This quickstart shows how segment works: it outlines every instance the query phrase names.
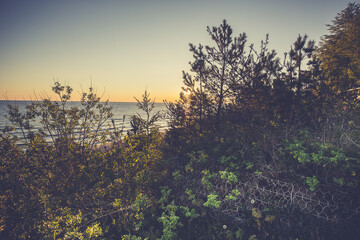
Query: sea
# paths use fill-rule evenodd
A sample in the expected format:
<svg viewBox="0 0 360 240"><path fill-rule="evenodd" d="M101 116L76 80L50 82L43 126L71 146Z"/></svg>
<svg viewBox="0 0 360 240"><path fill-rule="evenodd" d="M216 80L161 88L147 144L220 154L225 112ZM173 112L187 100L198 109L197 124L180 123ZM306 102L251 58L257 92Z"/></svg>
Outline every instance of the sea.
<svg viewBox="0 0 360 240"><path fill-rule="evenodd" d="M146 116L145 112L139 109L136 102L109 102L109 105L112 107L113 119L117 128L122 128L124 125L124 133L131 129L130 121L132 115L136 115L138 114L144 118ZM0 100L0 131L4 129L7 126L13 126L11 122L7 119L8 111L8 105L18 106L20 112L24 112L26 105L30 104L34 101L18 101L4 100ZM159 111L162 115L166 115L166 107L164 103L155 103L155 107L152 112L153 113ZM161 132L168 128L168 120L165 117L156 122L156 124L159 128ZM35 131L41 128L41 124L38 118L33 124ZM67 107L77 106L81 106L80 102L72 101L67 103ZM20 128L16 128L12 134L16 135L21 139L22 137ZM105 124L104 127L106 129L107 124Z"/></svg>

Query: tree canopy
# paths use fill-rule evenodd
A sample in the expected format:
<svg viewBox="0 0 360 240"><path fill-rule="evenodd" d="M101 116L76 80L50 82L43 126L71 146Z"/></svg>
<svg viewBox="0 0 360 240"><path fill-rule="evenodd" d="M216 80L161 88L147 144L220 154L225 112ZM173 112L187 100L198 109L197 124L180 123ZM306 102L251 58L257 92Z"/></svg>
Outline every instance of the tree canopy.
<svg viewBox="0 0 360 240"><path fill-rule="evenodd" d="M321 61L321 67L329 84L337 90L340 91L346 91L352 89L358 88L360 83L360 27L359 29L360 21L360 4L356 3L349 3L346 9L345 9L339 13L328 27L330 34L324 36L318 50L318 56Z"/></svg>

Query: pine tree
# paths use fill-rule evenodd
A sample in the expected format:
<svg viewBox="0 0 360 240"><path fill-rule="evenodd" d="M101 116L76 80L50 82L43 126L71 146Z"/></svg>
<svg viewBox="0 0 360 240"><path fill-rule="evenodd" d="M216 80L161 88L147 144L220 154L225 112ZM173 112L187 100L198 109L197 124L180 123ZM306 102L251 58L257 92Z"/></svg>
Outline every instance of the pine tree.
<svg viewBox="0 0 360 240"><path fill-rule="evenodd" d="M359 87L360 81L360 4L349 3L346 9L345 9L338 14L332 22L332 24L327 25L330 34L324 36L317 51L317 55L321 61L321 68L324 72L325 76L328 80L328 84L340 93L347 94L349 90Z"/></svg>

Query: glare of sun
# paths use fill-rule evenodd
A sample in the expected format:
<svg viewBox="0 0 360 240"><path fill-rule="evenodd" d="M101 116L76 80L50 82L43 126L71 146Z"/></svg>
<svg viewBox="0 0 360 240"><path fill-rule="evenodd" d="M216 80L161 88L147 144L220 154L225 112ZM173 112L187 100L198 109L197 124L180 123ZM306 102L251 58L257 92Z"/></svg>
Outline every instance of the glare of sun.
<svg viewBox="0 0 360 240"><path fill-rule="evenodd" d="M187 96L188 95L190 95L191 91L189 90L188 90L183 93Z"/></svg>

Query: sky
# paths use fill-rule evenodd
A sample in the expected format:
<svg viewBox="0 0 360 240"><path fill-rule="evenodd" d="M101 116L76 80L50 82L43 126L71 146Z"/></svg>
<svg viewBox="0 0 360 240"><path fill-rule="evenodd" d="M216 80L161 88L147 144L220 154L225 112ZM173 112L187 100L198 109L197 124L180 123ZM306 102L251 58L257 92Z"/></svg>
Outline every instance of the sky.
<svg viewBox="0 0 360 240"><path fill-rule="evenodd" d="M188 44L213 45L206 30L207 26L219 26L225 18L233 30L235 36L245 32L248 37L248 47L252 42L257 47L268 33L270 40L269 48L277 51L279 58L288 51L298 35L308 34L309 38L319 43L320 37L328 33L326 24L330 24L336 15L347 6L348 1L340 0L211 0L204 1L190 0L117 0L0 0L0 100L34 100L46 96L56 99L51 93L51 87L54 81L70 85L74 90L72 100L80 100L80 92L92 86L96 89L97 94L110 101L129 102L135 101L134 96L139 98L146 89L158 103L164 100L173 101L178 97L182 86L182 71L189 71L189 63L192 59Z"/></svg>

